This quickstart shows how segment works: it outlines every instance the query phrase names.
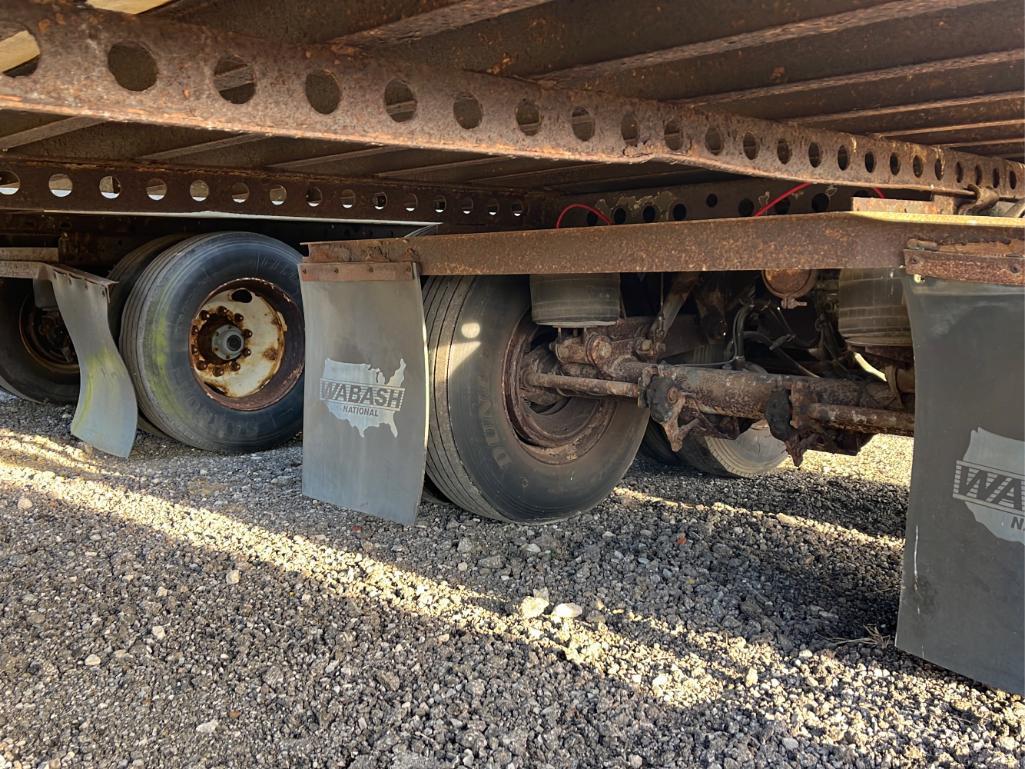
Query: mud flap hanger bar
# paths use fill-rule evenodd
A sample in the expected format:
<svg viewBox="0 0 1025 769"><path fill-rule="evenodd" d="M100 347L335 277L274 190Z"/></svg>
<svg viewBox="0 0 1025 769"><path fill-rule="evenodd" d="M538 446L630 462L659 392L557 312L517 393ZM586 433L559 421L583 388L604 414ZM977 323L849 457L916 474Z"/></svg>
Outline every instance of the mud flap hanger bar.
<svg viewBox="0 0 1025 769"><path fill-rule="evenodd" d="M659 272L783 269L903 268L905 250L917 242L928 241L938 246L1003 243L1003 251L1012 253L1025 234L1025 220L993 217L870 212L841 212L810 215L652 223L648 224L353 241L311 244L307 264L415 262L423 275L470 275ZM957 257L968 260L970 248Z"/></svg>
<svg viewBox="0 0 1025 769"><path fill-rule="evenodd" d="M77 270L40 260L54 258L57 254L18 254L19 249L0 249L0 278L18 278L49 282L52 286L57 305L72 341L78 359L81 383L79 398L71 428L72 434L99 450L120 457L128 457L135 439L138 415L134 388L112 335L109 323L109 296L115 282ZM4 259L5 255L27 257L20 259Z"/></svg>
<svg viewBox="0 0 1025 769"><path fill-rule="evenodd" d="M632 164L656 161L748 175L845 185L961 193L969 183L993 188L999 198L1025 198L1025 165L927 146L704 111L685 105L619 97L591 91L577 91L318 46L298 46L150 17L137 18L81 8L69 2L40 3L29 0L6 0L0 21L22 27L38 44L41 55L24 77L0 77L0 105L13 110L261 135L596 163ZM144 89L122 87L107 63L111 48L128 43L139 51L140 66L155 73ZM221 94L215 75L227 52L244 64L251 88L229 99ZM306 79L314 73L337 84L337 103L316 109L305 92ZM461 125L454 116L454 99L473 100L481 117L472 125Z"/></svg>

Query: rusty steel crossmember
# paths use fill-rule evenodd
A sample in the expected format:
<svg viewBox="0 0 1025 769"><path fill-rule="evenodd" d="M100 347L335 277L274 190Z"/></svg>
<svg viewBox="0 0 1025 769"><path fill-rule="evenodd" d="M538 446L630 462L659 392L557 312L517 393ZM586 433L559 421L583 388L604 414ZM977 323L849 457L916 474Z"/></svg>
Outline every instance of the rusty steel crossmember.
<svg viewBox="0 0 1025 769"><path fill-rule="evenodd" d="M437 223L498 228L522 227L529 208L539 200L534 196L495 190L470 189L408 183L382 182L274 172L169 167L156 164L95 163L36 160L0 156L0 209L117 214L200 214L213 212L252 217L273 217L343 221Z"/></svg>
<svg viewBox="0 0 1025 769"><path fill-rule="evenodd" d="M21 67L22 77L0 76L0 108L81 117L234 132L547 159L624 164L660 161L742 174L846 185L961 192L970 184L994 187L1001 198L1025 198L1025 167L1020 163L907 143L703 111L693 107L540 86L534 83L411 63L323 45L297 46L154 18L132 17L78 8L70 2L6 1L0 15L0 22L19 26L34 36L41 52L38 61Z"/></svg>
<svg viewBox="0 0 1025 769"><path fill-rule="evenodd" d="M573 195L543 202L548 211L548 221L552 222L565 207L575 204L585 204L604 214L616 224L650 223L660 221L675 221L748 217L775 200L780 201L770 210L775 214L797 214L860 210L945 214L956 212L956 202L963 198L950 195L931 196L924 192L902 191L900 199L880 198L871 190L823 184L816 184L787 196L793 185L790 181L759 178L741 180ZM583 221L585 216L582 211L575 221ZM965 200L973 198L972 194L966 194Z"/></svg>
<svg viewBox="0 0 1025 769"><path fill-rule="evenodd" d="M310 244L310 262L416 262L424 275L551 274L755 270L771 269L900 268L904 266L904 251L910 241L927 240L940 244L981 243L1023 238L1025 220L993 217L871 212L839 212L823 214L711 220L455 235L318 243Z"/></svg>

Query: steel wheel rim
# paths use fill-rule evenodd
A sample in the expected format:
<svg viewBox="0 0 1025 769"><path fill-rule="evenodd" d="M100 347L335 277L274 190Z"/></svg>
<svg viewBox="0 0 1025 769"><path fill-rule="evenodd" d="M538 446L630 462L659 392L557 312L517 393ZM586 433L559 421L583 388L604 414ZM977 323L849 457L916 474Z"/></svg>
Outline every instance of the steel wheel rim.
<svg viewBox="0 0 1025 769"><path fill-rule="evenodd" d="M616 406L608 400L566 396L533 390L522 385L523 372L529 368L540 370L554 369L556 360L548 348L548 337L553 333L535 325L527 312L519 322L510 339L504 359L504 402L506 414L522 447L538 459L549 464L569 464L585 454L601 439L611 423Z"/></svg>
<svg viewBox="0 0 1025 769"><path fill-rule="evenodd" d="M301 310L286 292L271 282L257 278L242 278L223 284L209 293L196 310L190 323L188 346L190 367L194 376L208 397L233 410L254 411L268 407L284 398L302 375L304 363L304 343Z"/></svg>

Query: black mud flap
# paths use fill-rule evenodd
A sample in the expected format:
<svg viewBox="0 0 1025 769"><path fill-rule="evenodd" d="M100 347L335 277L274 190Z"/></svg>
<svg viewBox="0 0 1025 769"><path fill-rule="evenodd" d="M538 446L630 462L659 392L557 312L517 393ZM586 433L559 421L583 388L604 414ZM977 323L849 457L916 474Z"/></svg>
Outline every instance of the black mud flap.
<svg viewBox="0 0 1025 769"><path fill-rule="evenodd" d="M75 271L54 267L47 267L59 310L75 349L81 373L81 384L78 403L71 427L72 434L103 452L121 457L128 457L135 440L138 414L135 392L128 372L112 336L109 323L109 293L111 282Z"/></svg>
<svg viewBox="0 0 1025 769"><path fill-rule="evenodd" d="M1025 293L1022 288L928 279L905 279L905 294L912 326L916 374L916 435L896 645L901 649L986 684L1013 692L1025 693L1025 512L1022 505L1025 462Z"/></svg>
<svg viewBox="0 0 1025 769"><path fill-rule="evenodd" d="M409 525L415 520L423 484L426 458L428 397L426 333L420 281L413 264L307 264L301 267L306 336L306 375L303 438L303 491L307 496Z"/></svg>

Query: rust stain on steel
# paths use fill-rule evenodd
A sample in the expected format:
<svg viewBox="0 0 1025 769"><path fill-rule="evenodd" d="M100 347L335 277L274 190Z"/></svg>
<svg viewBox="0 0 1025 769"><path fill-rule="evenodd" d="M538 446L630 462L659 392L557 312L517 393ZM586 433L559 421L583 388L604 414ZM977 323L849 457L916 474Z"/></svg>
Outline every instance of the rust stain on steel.
<svg viewBox="0 0 1025 769"><path fill-rule="evenodd" d="M954 281L960 281L1013 286L1025 286L1025 242L1021 238L1002 241L948 244L942 245L933 242L913 241L903 253L907 272L914 275Z"/></svg>
<svg viewBox="0 0 1025 769"><path fill-rule="evenodd" d="M598 92L543 88L539 84L387 58L335 52L328 46L298 46L154 18L131 17L24 0L7 0L1 18L34 31L45 54L31 77L0 78L0 107L29 112L288 137L548 159L623 164L657 161L749 175L846 185L962 192L967 178L992 182L1001 198L1025 197L1025 164L910 143L705 111L690 106L618 97ZM157 78L145 91L130 91L98 73L108 72L107 53L113 45L128 39L153 55ZM453 97L470 93L484 115L515 115L517 106L526 102L541 119L537 127L521 128L514 119L484 120L469 130L453 120ZM340 84L338 104L328 115L311 108L303 87L308 75L320 71ZM219 93L211 76L228 53L253 72L252 87ZM629 116L638 129L623 137L623 119Z"/></svg>
<svg viewBox="0 0 1025 769"><path fill-rule="evenodd" d="M914 434L914 415L908 412L884 409L877 409L833 404L811 403L806 406L805 415L812 420L842 427L847 430L872 434L884 433L910 436Z"/></svg>
<svg viewBox="0 0 1025 769"><path fill-rule="evenodd" d="M686 399L704 413L753 419L763 418L771 396L783 390L791 394L792 400L800 400L800 420L826 424L855 432L876 433L883 432L904 435L913 435L914 418L894 397L885 383L853 381L695 368L691 366L654 365L635 362L620 366L617 380L529 372L524 375L524 381L528 386L555 389L570 393L638 399L643 391L639 383L652 376L660 376L672 379Z"/></svg>
<svg viewBox="0 0 1025 769"><path fill-rule="evenodd" d="M910 240L925 239L943 244L1020 238L1025 229L1025 220L982 217L843 212L828 214L662 223L549 230L541 230L310 244L311 262L360 261L416 261L424 275L547 274L755 270L772 269L827 269L849 267L903 267L903 251Z"/></svg>
<svg viewBox="0 0 1025 769"><path fill-rule="evenodd" d="M384 262L362 262L320 263L305 261L300 268L300 279L307 282L336 282L413 280L417 275L415 265L411 262L402 263Z"/></svg>

